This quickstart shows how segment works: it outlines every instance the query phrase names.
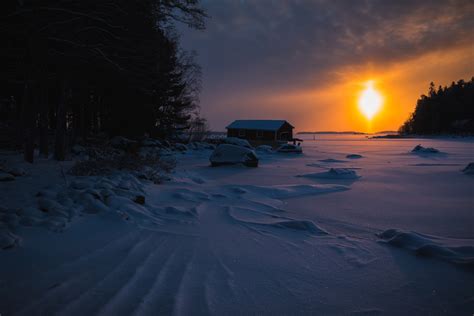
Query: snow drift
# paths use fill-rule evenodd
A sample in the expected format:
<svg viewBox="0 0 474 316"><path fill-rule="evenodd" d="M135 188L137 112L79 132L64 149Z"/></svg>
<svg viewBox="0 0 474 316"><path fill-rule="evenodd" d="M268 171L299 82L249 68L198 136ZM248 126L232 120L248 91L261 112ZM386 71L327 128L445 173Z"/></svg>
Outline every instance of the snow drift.
<svg viewBox="0 0 474 316"><path fill-rule="evenodd" d="M360 178L360 177L355 170L344 168L332 168L328 170L328 171L316 173L312 173L300 175L298 175L298 177L302 177L316 179L332 179L336 180L347 179L356 179Z"/></svg>
<svg viewBox="0 0 474 316"><path fill-rule="evenodd" d="M454 239L444 238L426 235L414 232L408 232L395 229L389 229L377 235L381 240L381 241L393 246L413 251L417 255L442 259L449 262L458 264L467 265L474 267L474 248L472 240Z"/></svg>

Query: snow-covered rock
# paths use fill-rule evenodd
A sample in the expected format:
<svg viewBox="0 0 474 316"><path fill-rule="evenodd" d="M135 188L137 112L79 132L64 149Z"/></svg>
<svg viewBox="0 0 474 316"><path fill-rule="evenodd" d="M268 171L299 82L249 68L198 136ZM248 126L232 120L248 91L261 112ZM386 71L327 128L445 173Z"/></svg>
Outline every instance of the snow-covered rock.
<svg viewBox="0 0 474 316"><path fill-rule="evenodd" d="M1 225L1 222L0 225L0 249L7 249L12 248L16 245L17 245L19 241L19 237L17 236L13 233L5 226Z"/></svg>
<svg viewBox="0 0 474 316"><path fill-rule="evenodd" d="M72 153L78 155L85 154L86 152L86 148L80 145L77 144L73 146L71 150L72 150Z"/></svg>
<svg viewBox="0 0 474 316"><path fill-rule="evenodd" d="M130 146L137 143L137 142L124 137L118 136L114 136L110 141L110 145L115 148L120 149L126 149Z"/></svg>
<svg viewBox="0 0 474 316"><path fill-rule="evenodd" d="M439 153L439 150L435 148L431 147L424 147L419 144L413 148L411 152L416 153Z"/></svg>
<svg viewBox="0 0 474 316"><path fill-rule="evenodd" d="M15 180L15 177L11 174L0 170L0 181L11 181Z"/></svg>
<svg viewBox="0 0 474 316"><path fill-rule="evenodd" d="M261 145L257 147L256 146L256 150L257 152L266 153L271 153L273 150L271 146L267 145Z"/></svg>
<svg viewBox="0 0 474 316"><path fill-rule="evenodd" d="M469 163L462 171L466 174L473 175L474 175L474 162Z"/></svg>
<svg viewBox="0 0 474 316"><path fill-rule="evenodd" d="M181 143L176 143L174 146L176 150L181 151L183 152L188 150L188 148L185 144Z"/></svg>
<svg viewBox="0 0 474 316"><path fill-rule="evenodd" d="M298 145L288 144L282 144L277 150L278 152L283 153L302 153L302 147Z"/></svg>
<svg viewBox="0 0 474 316"><path fill-rule="evenodd" d="M351 159L358 159L363 158L363 156L359 154L350 154L346 155L346 158Z"/></svg>
<svg viewBox="0 0 474 316"><path fill-rule="evenodd" d="M162 145L160 141L152 138L147 138L141 142L141 146L146 147L161 147Z"/></svg>
<svg viewBox="0 0 474 316"><path fill-rule="evenodd" d="M329 170L324 172L314 173L299 175L299 177L303 177L317 179L336 179L334 180L341 179L357 179L360 177L356 172L355 170L343 168L330 168Z"/></svg>
<svg viewBox="0 0 474 316"><path fill-rule="evenodd" d="M23 176L27 174L27 173L23 168L19 167L11 167L6 170L6 172L16 177Z"/></svg>
<svg viewBox="0 0 474 316"><path fill-rule="evenodd" d="M244 147L251 149L253 149L253 148L247 140L234 137L228 137L222 140L224 144L228 144Z"/></svg>
<svg viewBox="0 0 474 316"><path fill-rule="evenodd" d="M253 167L257 167L259 161L258 157L254 151L245 147L235 145L227 144L220 144L214 151L211 155L210 160L212 166L216 166L234 164L242 164L246 166Z"/></svg>

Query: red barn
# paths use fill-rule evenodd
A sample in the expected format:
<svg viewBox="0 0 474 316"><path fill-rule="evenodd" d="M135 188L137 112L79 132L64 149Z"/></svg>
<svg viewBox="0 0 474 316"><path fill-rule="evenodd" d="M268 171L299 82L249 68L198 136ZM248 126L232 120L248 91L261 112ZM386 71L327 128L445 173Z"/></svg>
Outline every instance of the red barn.
<svg viewBox="0 0 474 316"><path fill-rule="evenodd" d="M283 142L289 141L293 139L293 126L285 120L236 120L226 127L227 131L227 137L236 137L245 139L254 144L259 144Z"/></svg>

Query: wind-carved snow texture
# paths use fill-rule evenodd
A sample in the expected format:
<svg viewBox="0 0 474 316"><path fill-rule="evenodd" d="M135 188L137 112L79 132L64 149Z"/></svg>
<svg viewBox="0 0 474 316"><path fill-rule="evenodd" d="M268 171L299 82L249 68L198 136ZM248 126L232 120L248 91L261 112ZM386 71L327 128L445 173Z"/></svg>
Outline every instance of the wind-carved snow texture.
<svg viewBox="0 0 474 316"><path fill-rule="evenodd" d="M272 228L295 231L305 232L314 235L318 235L320 236L329 234L325 230L319 227L309 220L297 220L290 218L256 210L244 208L239 208L229 207L228 212L230 217L237 222L246 225L251 225L247 227L252 227L257 230L263 231Z"/></svg>
<svg viewBox="0 0 474 316"><path fill-rule="evenodd" d="M260 248L264 238L270 238L265 250L274 253L280 248L293 257L299 248L296 241L302 236L313 239L330 235L327 231L312 221L289 216L283 208L283 199L342 191L349 189L341 185L278 185L264 186L244 185L223 187L211 185L198 186L181 181L147 191L142 183L132 177L117 176L112 179L103 178L96 181L74 181L66 191L44 190L40 195L42 208L47 209L46 218L61 216L67 222L73 218L72 214L106 212L110 214L120 214L116 218L141 228L125 235L84 256L45 272L34 284L20 284L14 287L32 298L26 305L14 305L15 298L10 298L17 315L47 314L70 315L102 314L106 315L211 314L222 308L222 303L214 300L224 294L230 299L250 299L244 288L236 288L234 270L240 267L223 262L227 256L216 256L216 252L226 252L240 244L250 242L249 252L256 247ZM145 196L145 204L133 202L138 193ZM224 245L219 244L221 240L226 240ZM68 228L66 223L61 229Z"/></svg>
<svg viewBox="0 0 474 316"><path fill-rule="evenodd" d="M300 175L298 175L298 177L302 177L314 179L322 179L345 180L352 180L360 178L360 177L355 170L346 168L330 168L328 171L316 173L312 173Z"/></svg>
<svg viewBox="0 0 474 316"><path fill-rule="evenodd" d="M377 235L383 242L393 246L409 250L419 256L430 257L444 260L452 263L474 267L474 248L471 240L444 238L422 234L414 232L409 232L393 229L389 229Z"/></svg>
<svg viewBox="0 0 474 316"><path fill-rule="evenodd" d="M68 187L52 186L40 191L29 207L0 209L0 227L6 227L8 250L0 251L2 266L0 273L0 313L7 315L289 315L295 314L350 315L409 314L415 310L428 315L447 310L460 316L473 308L472 271L460 267L472 267L473 245L468 225L470 217L456 217L469 211L468 189L473 179L460 171L472 158L465 148L435 145L440 148L454 148L449 156L435 156L444 166L405 168L426 161L425 157L407 154L417 143L400 144L395 142L362 140L368 144L362 146L359 140L334 149L331 142L305 145L305 154L297 159L265 155L259 168L208 168L209 150L188 150L180 156L178 168L166 184L154 185L126 174L117 174L106 177L69 177ZM309 179L294 175L305 175L311 162L318 162L322 171L327 172L330 167L361 167L365 179L349 189L350 180L324 179L324 184L307 184ZM367 159L349 160L345 163L323 159L329 157L345 159L342 153L361 152ZM440 231L439 236L462 236L458 239L423 235L412 231ZM420 195L420 189L428 189L434 196ZM388 227L401 227L405 230L389 230L374 236ZM23 181L19 178L3 185L15 185ZM364 300L353 300L362 294ZM423 259L420 255L440 260Z"/></svg>

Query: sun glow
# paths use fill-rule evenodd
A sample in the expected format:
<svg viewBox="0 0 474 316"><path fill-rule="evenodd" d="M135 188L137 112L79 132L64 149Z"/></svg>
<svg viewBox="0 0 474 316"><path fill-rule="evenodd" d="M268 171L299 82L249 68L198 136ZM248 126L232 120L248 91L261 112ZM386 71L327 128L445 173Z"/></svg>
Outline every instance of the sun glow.
<svg viewBox="0 0 474 316"><path fill-rule="evenodd" d="M374 82L369 80L366 84L366 88L360 95L358 100L359 110L365 115L368 120L371 120L374 116L380 109L383 101L383 99L380 93L374 89Z"/></svg>

